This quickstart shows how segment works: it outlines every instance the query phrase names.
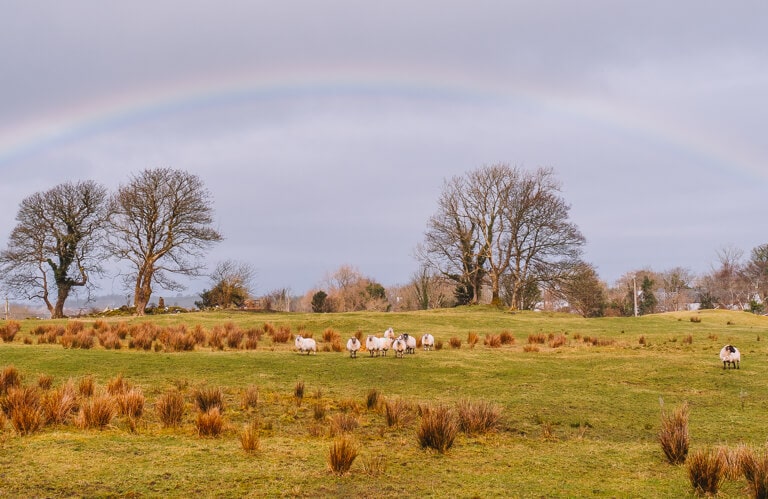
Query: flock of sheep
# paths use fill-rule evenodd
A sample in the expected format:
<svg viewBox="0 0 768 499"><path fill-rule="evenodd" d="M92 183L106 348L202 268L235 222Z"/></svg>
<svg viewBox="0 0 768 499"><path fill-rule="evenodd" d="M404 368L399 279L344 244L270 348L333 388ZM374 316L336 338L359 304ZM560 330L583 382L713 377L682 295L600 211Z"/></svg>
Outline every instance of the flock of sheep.
<svg viewBox="0 0 768 499"><path fill-rule="evenodd" d="M417 342L415 337L406 333L395 336L394 330L390 326L381 337L369 334L366 339L365 346L371 357L378 356L386 356L390 349L394 351L397 358L401 358L406 354L411 354L415 353ZM725 369L731 368L740 369L740 351L732 345L728 344L722 348L719 355ZM317 353L317 344L313 338L307 338L297 335L295 341L295 346L299 353ZM355 358L362 345L357 337L353 336L347 341L346 348L351 358ZM421 339L421 343L425 351L434 349L434 336L426 332Z"/></svg>
<svg viewBox="0 0 768 499"><path fill-rule="evenodd" d="M386 356L389 350L393 350L397 358L402 358L406 354L414 354L417 346L417 341L415 337L406 333L395 336L394 329L390 327L384 333L382 337L372 335L368 335L366 339L365 346L369 352L371 357L376 356ZM295 346L298 352L310 354L317 353L317 346L316 341L312 338L305 338L298 334L295 339ZM351 358L356 358L358 351L363 347L360 341L357 337L353 336L347 341L346 348L349 353ZM435 342L433 335L426 333L421 337L421 343L425 351L433 350Z"/></svg>

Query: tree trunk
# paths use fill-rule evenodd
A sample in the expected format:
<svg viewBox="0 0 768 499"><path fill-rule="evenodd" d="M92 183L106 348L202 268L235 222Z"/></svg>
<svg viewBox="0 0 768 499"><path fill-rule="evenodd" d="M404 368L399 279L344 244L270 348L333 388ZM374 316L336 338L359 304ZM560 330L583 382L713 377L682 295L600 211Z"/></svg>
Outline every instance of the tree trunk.
<svg viewBox="0 0 768 499"><path fill-rule="evenodd" d="M136 316L144 316L146 307L149 302L152 290L151 287L151 275L142 274L138 277L134 297L134 305L136 309Z"/></svg>
<svg viewBox="0 0 768 499"><path fill-rule="evenodd" d="M60 284L58 288L56 302L53 308L51 316L52 319L64 318L64 305L70 291L70 287L65 285Z"/></svg>

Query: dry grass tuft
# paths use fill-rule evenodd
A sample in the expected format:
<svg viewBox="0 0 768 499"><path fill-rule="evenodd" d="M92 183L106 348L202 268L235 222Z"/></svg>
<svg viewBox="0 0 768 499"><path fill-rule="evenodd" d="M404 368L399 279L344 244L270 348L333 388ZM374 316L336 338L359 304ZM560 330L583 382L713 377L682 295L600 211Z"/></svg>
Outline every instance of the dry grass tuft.
<svg viewBox="0 0 768 499"><path fill-rule="evenodd" d="M44 422L44 418L40 400L40 393L36 387L11 387L3 400L3 408L16 432L20 435L29 435L39 430L42 426Z"/></svg>
<svg viewBox="0 0 768 499"><path fill-rule="evenodd" d="M558 348L567 345L567 340L566 336L562 334L557 335L553 335L553 337L548 340L549 348Z"/></svg>
<svg viewBox="0 0 768 499"><path fill-rule="evenodd" d="M328 458L328 462L332 472L338 475L343 475L349 471L358 454L358 448L352 439L345 437L340 437L333 442L329 450Z"/></svg>
<svg viewBox="0 0 768 499"><path fill-rule="evenodd" d="M392 427L406 424L411 420L410 405L402 399L396 399L394 400L388 400L384 402L385 415L387 426Z"/></svg>
<svg viewBox="0 0 768 499"><path fill-rule="evenodd" d="M483 401L472 402L467 400L462 400L457 403L457 409L458 421L460 430L469 435L482 434L496 430L499 427L501 419L501 409L499 406Z"/></svg>
<svg viewBox="0 0 768 499"><path fill-rule="evenodd" d="M685 462L688 452L690 443L688 431L688 423L689 411L687 403L683 403L682 405L673 410L671 414L662 411L661 420L661 429L658 436L662 449L668 461L672 464L680 464Z"/></svg>
<svg viewBox="0 0 768 499"><path fill-rule="evenodd" d="M479 342L479 337L477 333L473 332L468 332L467 342L470 347L470 349L474 349L475 345Z"/></svg>
<svg viewBox="0 0 768 499"><path fill-rule="evenodd" d="M245 452L251 454L259 450L261 444L258 420L254 420L244 426L239 435L241 446Z"/></svg>
<svg viewBox="0 0 768 499"><path fill-rule="evenodd" d="M320 421L324 420L327 414L327 408L325 404L319 401L313 405L313 416L316 421Z"/></svg>
<svg viewBox="0 0 768 499"><path fill-rule="evenodd" d="M526 352L539 352L540 350L538 346L533 344L527 344L523 346L523 351Z"/></svg>
<svg viewBox="0 0 768 499"><path fill-rule="evenodd" d="M112 397L108 395L100 395L86 401L80 406L80 410L75 419L75 423L79 428L84 429L92 428L103 429L110 425L117 412L115 403Z"/></svg>
<svg viewBox="0 0 768 499"><path fill-rule="evenodd" d="M107 391L110 395L116 395L121 394L125 392L129 389L129 384L125 380L121 372L115 377L109 380L106 387Z"/></svg>
<svg viewBox="0 0 768 499"><path fill-rule="evenodd" d="M53 383L53 376L46 374L39 374L37 381L37 385L40 389L44 390L48 390L52 387Z"/></svg>
<svg viewBox="0 0 768 499"><path fill-rule="evenodd" d="M17 321L13 320L8 320L4 326L0 327L0 338L5 342L12 342L19 331L22 325Z"/></svg>
<svg viewBox="0 0 768 499"><path fill-rule="evenodd" d="M11 388L16 388L20 387L22 378L20 373L16 367L12 365L4 367L0 374L0 395L6 394Z"/></svg>
<svg viewBox="0 0 768 499"><path fill-rule="evenodd" d="M376 456L369 456L363 459L362 464L363 471L366 475L373 476L380 476L384 474L386 469L384 456L378 455Z"/></svg>
<svg viewBox="0 0 768 499"><path fill-rule="evenodd" d="M200 412L205 413L216 407L220 412L224 412L223 390L219 387L203 387L195 390L193 393L193 399L196 406Z"/></svg>
<svg viewBox="0 0 768 499"><path fill-rule="evenodd" d="M543 333L538 333L534 334L528 334L528 340L527 338L528 344L545 344L547 341L547 337L548 336Z"/></svg>
<svg viewBox="0 0 768 499"><path fill-rule="evenodd" d="M164 427L175 427L179 426L183 418L185 405L183 394L177 390L169 390L162 395L156 400L155 407L158 416Z"/></svg>
<svg viewBox="0 0 768 499"><path fill-rule="evenodd" d="M366 398L366 408L369 410L377 410L381 402L381 397L380 393L377 389L373 388L368 391Z"/></svg>
<svg viewBox="0 0 768 499"><path fill-rule="evenodd" d="M724 479L726 468L726 462L721 451L717 449L701 449L692 453L687 460L687 468L689 480L694 490L697 495L717 495L719 489Z"/></svg>
<svg viewBox="0 0 768 499"><path fill-rule="evenodd" d="M764 450L762 453L756 454L752 449L742 446L737 449L739 471L746 479L751 497L764 499L768 497L768 451Z"/></svg>
<svg viewBox="0 0 768 499"><path fill-rule="evenodd" d="M486 334L484 341L484 345L488 346L492 348L498 348L502 346L501 336L493 334Z"/></svg>
<svg viewBox="0 0 768 499"><path fill-rule="evenodd" d="M244 410L248 410L252 408L256 408L258 406L259 398L259 388L253 385L249 385L242 391L241 396L241 406Z"/></svg>
<svg viewBox="0 0 768 499"><path fill-rule="evenodd" d="M127 417L132 420L135 420L139 418L143 415L145 404L145 397L142 390L139 388L131 388L121 393L117 394L116 399L119 414Z"/></svg>
<svg viewBox="0 0 768 499"><path fill-rule="evenodd" d="M449 339L449 345L454 349L458 349L462 346L461 345L462 342L460 338L454 336Z"/></svg>
<svg viewBox="0 0 768 499"><path fill-rule="evenodd" d="M511 332L506 330L501 332L499 336L501 340L502 345L512 345L515 343L515 339Z"/></svg>
<svg viewBox="0 0 768 499"><path fill-rule="evenodd" d="M93 396L95 387L94 377L89 375L80 379L78 386L78 391L81 396L88 398Z"/></svg>
<svg viewBox="0 0 768 499"><path fill-rule="evenodd" d="M199 412L197 416L195 425L198 431L198 436L203 436L218 437L222 432L224 425L224 420L218 407L213 407L204 412Z"/></svg>
<svg viewBox="0 0 768 499"><path fill-rule="evenodd" d="M305 390L305 383L302 381L297 382L294 388L294 396L297 406L301 405L304 396Z"/></svg>
<svg viewBox="0 0 768 499"><path fill-rule="evenodd" d="M351 414L344 413L340 413L335 415L331 418L330 429L330 435L335 436L353 432L360 425L357 417Z"/></svg>
<svg viewBox="0 0 768 499"><path fill-rule="evenodd" d="M67 383L53 391L46 393L42 400L42 404L43 412L46 422L50 424L65 424L71 415L77 408L77 397L73 382L71 378Z"/></svg>
<svg viewBox="0 0 768 499"><path fill-rule="evenodd" d="M421 448L432 448L440 453L444 453L451 448L459 430L459 425L455 415L449 408L442 406L435 408L431 408L424 412L418 432L418 440Z"/></svg>

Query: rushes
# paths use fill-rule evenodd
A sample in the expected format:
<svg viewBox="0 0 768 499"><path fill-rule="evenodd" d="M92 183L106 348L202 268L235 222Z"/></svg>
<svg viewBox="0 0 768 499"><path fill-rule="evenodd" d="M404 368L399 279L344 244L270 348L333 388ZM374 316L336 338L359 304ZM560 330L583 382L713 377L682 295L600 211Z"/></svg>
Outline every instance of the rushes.
<svg viewBox="0 0 768 499"><path fill-rule="evenodd" d="M672 464L680 464L685 461L689 450L688 419L689 412L688 405L684 403L669 414L662 411L661 422L661 429L658 436L662 449L668 461Z"/></svg>
<svg viewBox="0 0 768 499"><path fill-rule="evenodd" d="M688 457L687 464L688 477L695 492L699 495L716 495L724 479L726 468L726 462L722 451L717 449L702 449L694 452Z"/></svg>
<svg viewBox="0 0 768 499"><path fill-rule="evenodd" d="M358 450L357 446L351 438L347 437L340 437L333 442L329 450L328 459L328 463L333 473L340 475L347 473L351 467L358 454Z"/></svg>
<svg viewBox="0 0 768 499"><path fill-rule="evenodd" d="M86 401L81 405L80 410L75 420L76 425L82 429L92 428L103 429L109 425L116 414L116 406L111 396L107 395L100 395Z"/></svg>
<svg viewBox="0 0 768 499"><path fill-rule="evenodd" d="M258 420L254 420L245 425L239 435L240 442L242 447L245 452L250 454L260 450L260 438Z"/></svg>
<svg viewBox="0 0 768 499"><path fill-rule="evenodd" d="M184 413L184 398L182 393L177 390L169 390L159 397L155 404L156 412L164 427L176 427L181 423Z"/></svg>
<svg viewBox="0 0 768 499"><path fill-rule="evenodd" d="M218 437L222 432L224 424L223 418L218 407L213 407L204 412L198 412L196 420L196 427L200 436L205 436Z"/></svg>
<svg viewBox="0 0 768 499"><path fill-rule="evenodd" d="M223 394L221 387L203 387L194 391L193 397L195 404L199 411L204 413L209 411L214 408L217 408L222 413L224 409Z"/></svg>
<svg viewBox="0 0 768 499"><path fill-rule="evenodd" d="M435 450L442 454L451 448L458 433L459 429L459 425L453 412L449 408L442 406L424 411L418 433L418 438L421 448L430 448Z"/></svg>
<svg viewBox="0 0 768 499"><path fill-rule="evenodd" d="M19 435L28 435L39 430L44 422L43 414L40 402L40 395L38 389L33 387L14 387L9 389L6 396L3 400L3 410L8 416L13 427Z"/></svg>
<svg viewBox="0 0 768 499"><path fill-rule="evenodd" d="M473 402L466 400L462 400L457 403L457 412L459 429L469 435L481 434L496 430L500 424L501 412L500 407L485 401Z"/></svg>

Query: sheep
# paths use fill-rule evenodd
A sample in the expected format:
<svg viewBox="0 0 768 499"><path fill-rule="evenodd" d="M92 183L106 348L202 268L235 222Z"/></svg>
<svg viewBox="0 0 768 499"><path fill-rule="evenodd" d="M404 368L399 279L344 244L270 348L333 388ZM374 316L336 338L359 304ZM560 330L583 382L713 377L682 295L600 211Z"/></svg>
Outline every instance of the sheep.
<svg viewBox="0 0 768 499"><path fill-rule="evenodd" d="M391 347L393 340L389 338L385 337L381 338L377 338L379 342L379 348L382 356L386 356L388 351Z"/></svg>
<svg viewBox="0 0 768 499"><path fill-rule="evenodd" d="M368 335L366 339L366 349L370 352L370 356L373 357L375 352L377 356L380 352L380 345L379 338L373 335Z"/></svg>
<svg viewBox="0 0 768 499"><path fill-rule="evenodd" d="M297 335L295 341L295 345L300 354L306 351L308 356L312 353L316 354L317 352L316 341L312 338L304 338L300 335Z"/></svg>
<svg viewBox="0 0 768 499"><path fill-rule="evenodd" d="M384 331L383 337L394 340L395 339L395 335L394 331L392 327L391 327Z"/></svg>
<svg viewBox="0 0 768 499"><path fill-rule="evenodd" d="M350 358L356 358L358 352L361 346L361 344L358 338L353 336L348 341L346 345L347 350L350 352Z"/></svg>
<svg viewBox="0 0 768 499"><path fill-rule="evenodd" d="M392 350L394 350L397 358L402 358L407 348L406 341L401 337L399 337L393 341L392 346Z"/></svg>
<svg viewBox="0 0 768 499"><path fill-rule="evenodd" d="M737 369L739 369L740 365L740 353L738 349L732 345L728 344L723 347L720 352L720 358L723 362L723 369L730 367Z"/></svg>
<svg viewBox="0 0 768 499"><path fill-rule="evenodd" d="M416 338L406 333L402 333L398 338L404 340L406 344L406 353L413 354L415 353L416 345L417 343Z"/></svg>
<svg viewBox="0 0 768 499"><path fill-rule="evenodd" d="M423 348L425 351L432 350L434 347L434 339L433 335L427 333L422 336L421 341Z"/></svg>

